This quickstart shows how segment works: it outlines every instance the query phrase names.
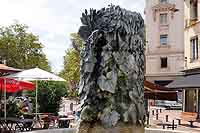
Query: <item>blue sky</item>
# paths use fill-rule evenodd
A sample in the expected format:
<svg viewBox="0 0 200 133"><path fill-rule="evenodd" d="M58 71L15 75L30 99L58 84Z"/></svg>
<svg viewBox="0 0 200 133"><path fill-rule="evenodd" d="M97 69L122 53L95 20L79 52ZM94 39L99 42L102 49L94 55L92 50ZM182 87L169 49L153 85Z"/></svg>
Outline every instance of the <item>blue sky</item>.
<svg viewBox="0 0 200 133"><path fill-rule="evenodd" d="M63 67L63 57L67 48L71 47L71 44L69 38L70 33L77 32L80 25L81 25L80 20L81 13L86 9L92 8L99 9L106 6L111 3L116 5L120 5L121 7L126 8L130 10L139 12L143 14L145 4L144 0L0 0L0 6L1 4L0 13L0 24L5 26L10 24L17 20L21 23L27 24L29 26L29 30L35 34L39 36L40 40L44 46L43 50L47 56L48 59L52 67L54 72L59 72Z"/></svg>

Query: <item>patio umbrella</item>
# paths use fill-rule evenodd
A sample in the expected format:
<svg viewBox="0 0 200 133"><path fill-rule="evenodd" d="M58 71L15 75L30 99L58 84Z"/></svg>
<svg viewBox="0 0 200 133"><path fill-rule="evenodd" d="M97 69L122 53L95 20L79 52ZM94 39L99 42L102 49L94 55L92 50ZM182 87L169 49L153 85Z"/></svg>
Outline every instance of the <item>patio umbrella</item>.
<svg viewBox="0 0 200 133"><path fill-rule="evenodd" d="M3 92L4 92L5 103L4 104L4 116L6 120L6 93L14 93L25 89L29 90L33 90L35 87L33 83L24 81L18 81L14 79L3 77L1 78L0 79L0 91Z"/></svg>
<svg viewBox="0 0 200 133"><path fill-rule="evenodd" d="M35 87L33 83L25 81L18 81L14 79L8 78L0 78L0 91L4 92L4 91L8 93L13 93L23 90L33 90Z"/></svg>
<svg viewBox="0 0 200 133"><path fill-rule="evenodd" d="M38 89L37 86L38 88L37 82L38 80L49 81L66 81L66 80L56 75L51 73L38 68L34 68L32 69L24 70L24 71L7 76L10 77L15 78L28 81L36 81L36 116L37 114L37 93Z"/></svg>

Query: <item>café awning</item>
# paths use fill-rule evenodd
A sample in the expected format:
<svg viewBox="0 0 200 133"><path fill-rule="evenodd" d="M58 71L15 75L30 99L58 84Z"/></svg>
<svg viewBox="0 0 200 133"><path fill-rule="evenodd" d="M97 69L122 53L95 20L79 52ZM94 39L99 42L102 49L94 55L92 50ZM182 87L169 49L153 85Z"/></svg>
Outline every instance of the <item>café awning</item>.
<svg viewBox="0 0 200 133"><path fill-rule="evenodd" d="M200 74L196 74L194 75L189 75L185 77L180 78L175 80L171 83L166 86L166 87L171 88L181 89L186 88L200 88Z"/></svg>
<svg viewBox="0 0 200 133"><path fill-rule="evenodd" d="M33 90L35 87L33 83L25 81L19 81L11 78L1 77L0 78L0 91L4 93L4 116L5 120L7 116L6 107L7 109L5 102L6 104L6 93L13 93L24 90L24 89L29 90Z"/></svg>
<svg viewBox="0 0 200 133"><path fill-rule="evenodd" d="M156 92L160 92L158 91L162 92L161 91L167 92L165 91L173 91L171 89L163 86L161 86L157 84L150 82L146 80L145 79L144 84L145 90L149 90L153 92L153 91Z"/></svg>
<svg viewBox="0 0 200 133"><path fill-rule="evenodd" d="M25 81L18 81L14 79L8 78L0 77L0 91L2 92L6 91L8 93L13 93L24 90L33 90L35 89L35 85L31 82Z"/></svg>
<svg viewBox="0 0 200 133"><path fill-rule="evenodd" d="M155 84L148 81L145 81L144 84L144 89L145 87L144 94L145 99L163 100L176 101L177 99L177 92L173 90L172 90L169 88Z"/></svg>

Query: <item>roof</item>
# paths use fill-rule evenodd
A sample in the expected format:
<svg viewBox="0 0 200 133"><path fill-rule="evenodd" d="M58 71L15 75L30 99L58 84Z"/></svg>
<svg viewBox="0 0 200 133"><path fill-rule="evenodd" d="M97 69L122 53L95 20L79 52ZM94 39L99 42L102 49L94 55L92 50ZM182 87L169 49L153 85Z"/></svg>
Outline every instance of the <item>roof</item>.
<svg viewBox="0 0 200 133"><path fill-rule="evenodd" d="M0 71L1 73L14 72L18 72L23 71L21 69L17 69L12 67L9 67L3 64L0 64Z"/></svg>

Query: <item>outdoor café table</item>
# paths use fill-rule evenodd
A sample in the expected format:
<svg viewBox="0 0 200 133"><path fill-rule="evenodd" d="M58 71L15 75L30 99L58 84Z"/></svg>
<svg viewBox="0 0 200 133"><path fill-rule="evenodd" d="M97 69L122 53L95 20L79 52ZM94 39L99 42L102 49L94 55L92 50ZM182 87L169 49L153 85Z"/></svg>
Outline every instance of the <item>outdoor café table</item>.
<svg viewBox="0 0 200 133"><path fill-rule="evenodd" d="M73 117L68 117L64 118L59 118L59 128L68 128L69 126L70 121L76 119Z"/></svg>
<svg viewBox="0 0 200 133"><path fill-rule="evenodd" d="M33 120L31 119L23 119L17 118L7 117L9 118L4 119L6 118L0 118L0 122L2 127L9 131L14 131L18 130L23 131L26 129L28 132L28 130L32 130L32 126Z"/></svg>
<svg viewBox="0 0 200 133"><path fill-rule="evenodd" d="M37 119L36 118L36 122L38 122L40 126L40 128L42 128L47 129L49 126L49 124L53 116L53 114L51 113L33 113L33 115L35 115Z"/></svg>

